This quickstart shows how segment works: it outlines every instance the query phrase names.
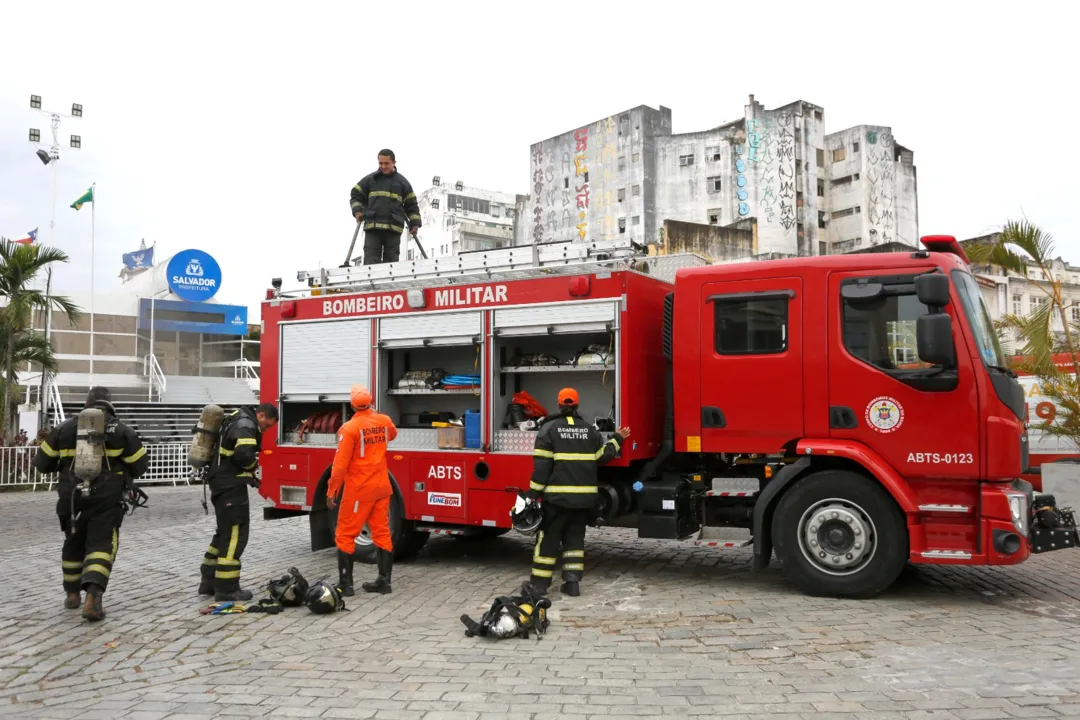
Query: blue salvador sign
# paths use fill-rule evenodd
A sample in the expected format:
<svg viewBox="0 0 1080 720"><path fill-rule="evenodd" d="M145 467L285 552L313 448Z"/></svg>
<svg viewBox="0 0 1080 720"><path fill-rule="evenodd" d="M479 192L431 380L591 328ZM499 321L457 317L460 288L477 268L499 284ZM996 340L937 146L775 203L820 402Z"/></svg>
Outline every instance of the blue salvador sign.
<svg viewBox="0 0 1080 720"><path fill-rule="evenodd" d="M222 277L220 267L215 259L201 250L189 249L177 253L169 260L166 271L169 287L176 296L183 300L191 302L199 302L211 299L219 290Z"/></svg>
<svg viewBox="0 0 1080 720"><path fill-rule="evenodd" d="M140 302L140 311L137 326L139 330L175 331L202 334L225 335L246 335L248 331L248 308L244 306L221 305L216 303L193 303L170 300L153 300L142 298Z"/></svg>

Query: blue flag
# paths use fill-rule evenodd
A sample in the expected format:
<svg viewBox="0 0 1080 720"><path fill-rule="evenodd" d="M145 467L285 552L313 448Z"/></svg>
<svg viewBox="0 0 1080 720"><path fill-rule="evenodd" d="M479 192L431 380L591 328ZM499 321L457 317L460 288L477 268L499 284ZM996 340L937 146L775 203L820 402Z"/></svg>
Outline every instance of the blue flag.
<svg viewBox="0 0 1080 720"><path fill-rule="evenodd" d="M146 248L145 247L139 250L123 254L122 257L124 265L129 269L149 268L153 265L154 247Z"/></svg>

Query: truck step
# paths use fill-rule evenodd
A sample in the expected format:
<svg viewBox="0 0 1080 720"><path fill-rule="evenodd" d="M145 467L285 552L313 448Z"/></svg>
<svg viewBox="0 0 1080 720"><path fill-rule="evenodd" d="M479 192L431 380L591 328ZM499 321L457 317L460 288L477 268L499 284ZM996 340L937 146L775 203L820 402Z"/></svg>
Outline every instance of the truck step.
<svg viewBox="0 0 1080 720"><path fill-rule="evenodd" d="M427 532L434 536L460 536L469 534L469 529L461 528L428 526L422 525L418 525L415 529L419 532Z"/></svg>
<svg viewBox="0 0 1080 720"><path fill-rule="evenodd" d="M706 492L706 496L711 497L747 497L755 495L760 489L760 484L757 478L712 478L712 489Z"/></svg>
<svg viewBox="0 0 1080 720"><path fill-rule="evenodd" d="M753 539L735 542L733 541L706 540L699 540L695 541L695 546L711 548L718 550L725 550L741 548L749 546L753 543Z"/></svg>

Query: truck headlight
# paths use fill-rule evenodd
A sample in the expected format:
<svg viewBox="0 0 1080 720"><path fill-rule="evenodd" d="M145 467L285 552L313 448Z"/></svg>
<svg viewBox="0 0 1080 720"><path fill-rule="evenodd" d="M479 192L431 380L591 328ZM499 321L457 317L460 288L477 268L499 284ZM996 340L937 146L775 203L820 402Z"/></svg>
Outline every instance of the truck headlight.
<svg viewBox="0 0 1080 720"><path fill-rule="evenodd" d="M1028 538L1029 519L1028 502L1027 497L1024 493L1013 491L1007 491L1008 501L1014 527L1022 537Z"/></svg>

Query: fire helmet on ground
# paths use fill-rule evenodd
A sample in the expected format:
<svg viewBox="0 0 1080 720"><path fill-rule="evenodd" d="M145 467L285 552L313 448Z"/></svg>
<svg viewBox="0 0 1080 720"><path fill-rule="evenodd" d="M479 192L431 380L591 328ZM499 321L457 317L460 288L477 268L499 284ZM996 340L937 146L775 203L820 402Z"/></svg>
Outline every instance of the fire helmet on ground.
<svg viewBox="0 0 1080 720"><path fill-rule="evenodd" d="M310 611L317 614L329 614L344 609L345 605L341 594L337 587L326 581L320 580L310 587L307 593L305 602Z"/></svg>
<svg viewBox="0 0 1080 720"><path fill-rule="evenodd" d="M309 584L297 568L292 567L278 579L269 581L267 588L270 595L284 606L299 606L304 604L309 590Z"/></svg>
<svg viewBox="0 0 1080 720"><path fill-rule="evenodd" d="M515 530L526 535L534 535L539 529L542 519L542 507L537 501L523 498L519 496L511 513L512 524Z"/></svg>

